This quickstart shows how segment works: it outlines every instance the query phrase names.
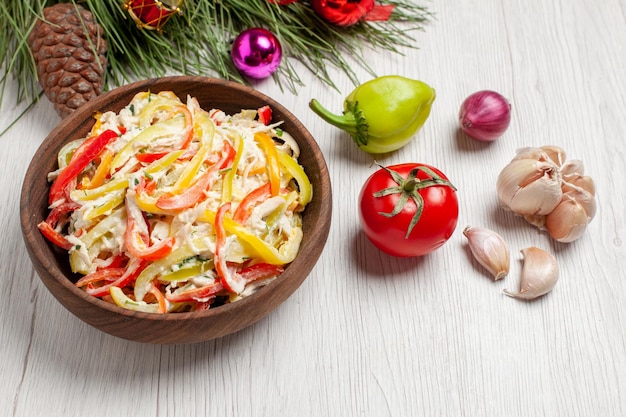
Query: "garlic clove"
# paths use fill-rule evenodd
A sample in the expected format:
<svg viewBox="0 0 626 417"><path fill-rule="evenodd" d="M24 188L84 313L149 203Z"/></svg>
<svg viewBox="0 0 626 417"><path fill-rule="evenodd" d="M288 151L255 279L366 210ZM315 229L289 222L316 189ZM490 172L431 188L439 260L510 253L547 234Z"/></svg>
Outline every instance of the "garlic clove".
<svg viewBox="0 0 626 417"><path fill-rule="evenodd" d="M582 189L577 190L570 190L564 193L564 197L570 198L574 200L582 206L587 216L589 222L594 218L597 210L597 206L595 197L590 193Z"/></svg>
<svg viewBox="0 0 626 417"><path fill-rule="evenodd" d="M554 211L545 217L545 228L553 239L564 243L568 243L578 239L583 235L590 220L587 212L585 208L572 194L577 193L576 191L569 191L565 193L561 202ZM595 200L592 198L586 201L589 207L593 205L592 214L595 214Z"/></svg>
<svg viewBox="0 0 626 417"><path fill-rule="evenodd" d="M536 247L529 247L520 251L524 259L524 262L521 275L519 291L513 292L505 289L504 294L511 297L524 300L531 300L539 297L551 291L554 287L559 277L559 267L555 257L546 251Z"/></svg>
<svg viewBox="0 0 626 417"><path fill-rule="evenodd" d="M544 215L550 213L560 203L562 195L560 171L556 165L547 161L543 162L530 159L514 159L502 170L498 177L496 186L499 199L502 205L519 215Z"/></svg>
<svg viewBox="0 0 626 417"><path fill-rule="evenodd" d="M548 158L555 164L559 167L563 166L566 160L566 154L563 148L553 145L547 145L540 148L544 153L544 155Z"/></svg>
<svg viewBox="0 0 626 417"><path fill-rule="evenodd" d="M531 147L525 147L517 150L515 156L512 160L528 159L532 159L537 161L542 159L545 155L543 151L539 148Z"/></svg>
<svg viewBox="0 0 626 417"><path fill-rule="evenodd" d="M484 228L467 226L462 233L468 240L469 247L475 259L497 280L504 278L509 273L510 263L510 259L508 247L501 236L494 231Z"/></svg>
<svg viewBox="0 0 626 417"><path fill-rule="evenodd" d="M563 176L572 175L576 175L574 174L583 175L584 173L584 166L582 160L570 160L561 166L561 171Z"/></svg>
<svg viewBox="0 0 626 417"><path fill-rule="evenodd" d="M563 179L562 190L565 192L569 190L579 188L585 190L593 196L595 195L595 185L591 177L579 174L569 174L563 175Z"/></svg>

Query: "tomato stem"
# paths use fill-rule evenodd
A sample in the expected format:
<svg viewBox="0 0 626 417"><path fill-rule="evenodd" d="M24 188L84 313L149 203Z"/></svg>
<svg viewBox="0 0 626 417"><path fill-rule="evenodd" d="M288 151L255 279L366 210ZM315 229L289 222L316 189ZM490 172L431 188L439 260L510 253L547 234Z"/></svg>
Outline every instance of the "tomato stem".
<svg viewBox="0 0 626 417"><path fill-rule="evenodd" d="M406 179L397 172L392 170L387 167L376 164L390 174L397 186L386 188L374 193L374 197L381 197L399 193L399 197L392 211L387 213L383 212L379 212L379 214L388 217L392 217L400 213L406 205L409 199L413 200L416 206L416 210L408 226L405 238L408 239L411 232L421 217L424 207L424 201L418 190L430 187L442 185L450 187L456 191L456 188L447 180L438 175L428 167L424 166L418 166L411 170ZM422 180L417 177L420 170L431 178Z"/></svg>

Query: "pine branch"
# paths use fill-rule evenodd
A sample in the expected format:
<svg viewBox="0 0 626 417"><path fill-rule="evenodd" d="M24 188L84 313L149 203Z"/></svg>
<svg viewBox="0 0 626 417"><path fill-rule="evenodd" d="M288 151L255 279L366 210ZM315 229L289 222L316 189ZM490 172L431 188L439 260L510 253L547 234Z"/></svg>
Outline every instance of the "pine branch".
<svg viewBox="0 0 626 417"><path fill-rule="evenodd" d="M318 79L330 86L336 88L329 70L335 68L344 72L355 85L360 83L353 68L355 62L374 76L373 71L362 57L364 49L379 49L401 54L401 48L415 48L415 42L410 32L423 30L426 23L434 17L425 7L417 5L411 0L379 0L380 4L393 4L396 8L387 22L361 22L347 28L332 25L321 19L313 10L308 0L302 0L282 7L265 0L185 0L182 6L182 14L173 16L165 25L162 32L140 29L124 8L122 0L4 0L0 4L0 64L2 70L0 98L7 82L15 78L19 87L18 100L37 97L39 92L35 64L28 45L27 38L37 18L41 16L43 8L59 2L79 3L92 12L103 28L109 48L107 56L108 66L105 76L105 90L137 79L163 76L169 72L191 75L209 75L244 83L249 82L237 70L230 58L230 46L236 35L251 27L265 27L277 35L283 48L283 62L273 77L276 83L294 93L304 83L294 64L299 62Z"/></svg>

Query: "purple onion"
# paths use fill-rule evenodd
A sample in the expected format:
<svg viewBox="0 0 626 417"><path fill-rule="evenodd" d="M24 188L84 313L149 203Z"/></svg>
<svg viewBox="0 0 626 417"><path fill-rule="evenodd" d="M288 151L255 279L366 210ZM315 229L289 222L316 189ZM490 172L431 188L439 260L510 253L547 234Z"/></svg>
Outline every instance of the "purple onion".
<svg viewBox="0 0 626 417"><path fill-rule="evenodd" d="M459 121L461 128L466 135L474 139L481 141L493 141L500 137L506 130L510 123L511 106L508 100L500 94L494 91L484 90L472 94L465 99L461 106L459 114Z"/></svg>

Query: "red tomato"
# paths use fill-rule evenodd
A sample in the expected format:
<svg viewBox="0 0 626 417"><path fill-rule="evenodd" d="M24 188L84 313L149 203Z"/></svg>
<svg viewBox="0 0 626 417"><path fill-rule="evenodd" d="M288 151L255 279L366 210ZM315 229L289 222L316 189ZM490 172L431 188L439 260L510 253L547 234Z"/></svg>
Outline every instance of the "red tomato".
<svg viewBox="0 0 626 417"><path fill-rule="evenodd" d="M361 226L370 241L380 250L391 255L401 257L415 257L430 253L442 246L452 235L456 227L458 216L458 202L455 189L444 174L436 168L425 164L405 163L381 168L368 178L362 188L359 199L359 213Z"/></svg>

